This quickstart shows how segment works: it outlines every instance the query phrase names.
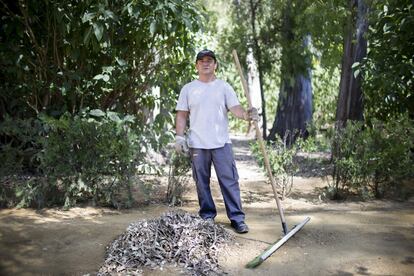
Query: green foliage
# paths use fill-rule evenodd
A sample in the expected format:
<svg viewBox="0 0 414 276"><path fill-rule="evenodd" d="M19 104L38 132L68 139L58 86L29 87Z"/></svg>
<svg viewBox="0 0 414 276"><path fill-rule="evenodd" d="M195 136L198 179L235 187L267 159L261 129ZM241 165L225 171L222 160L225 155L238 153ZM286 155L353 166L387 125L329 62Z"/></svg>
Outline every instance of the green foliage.
<svg viewBox="0 0 414 276"><path fill-rule="evenodd" d="M37 161L36 167L36 174L30 174L25 177L21 176L21 170L17 170L19 164L23 167L21 158L9 158L10 167L16 166L15 170L16 176L9 176L14 172L10 170L2 171L2 183L6 184L2 193L2 205L25 207L42 207L56 204L68 207L73 206L76 202L92 200L95 205L108 205L116 207L127 207L132 204L131 187L133 177L137 174L157 172L156 168L150 164L146 157L146 152L152 148L150 141L146 135L153 135L150 130L136 126L136 117L129 115L123 116L114 112L104 112L98 109L85 111L74 117L67 113L57 119L42 114L37 122L44 131L35 135L31 134L30 138L36 141L37 152L35 156ZM22 155L26 149L22 148L24 144L20 140L17 147L8 149L8 151ZM2 154L3 159L13 154ZM6 132L10 128L1 128ZM12 132L8 132L11 138Z"/></svg>
<svg viewBox="0 0 414 276"><path fill-rule="evenodd" d="M57 187L49 184L46 178L42 177L24 176L15 176L3 177L2 176L0 190L0 207L15 207L19 208L26 207L41 208L47 206L51 206L59 203L61 194Z"/></svg>
<svg viewBox="0 0 414 276"><path fill-rule="evenodd" d="M52 192L53 188L45 184L45 180L39 177L40 158L42 147L42 140L39 138L47 132L47 127L38 118L30 119L12 119L7 115L0 124L0 160L1 164L0 171L0 207L11 207L15 206L22 207L30 206L33 207L42 207L46 197L51 203L53 200L50 196Z"/></svg>
<svg viewBox="0 0 414 276"><path fill-rule="evenodd" d="M322 68L332 71L336 69L341 62L343 51L343 41L345 21L349 12L348 3L347 1L334 0L325 0L323 1L299 1L304 3L303 6L302 12L298 14L298 21L296 33L301 35L303 38L303 34L310 34L312 40L314 56ZM318 78L316 75L313 79Z"/></svg>
<svg viewBox="0 0 414 276"><path fill-rule="evenodd" d="M414 53L414 34L412 30L414 29L414 5L412 1L408 0L390 0L388 1L374 1L375 4L371 14L368 36L369 45L367 57L362 64L355 65L361 69L364 81L363 84L365 100L365 116L368 120L374 118L385 120L398 114L402 113L409 112L411 117L414 116L414 63L413 59Z"/></svg>
<svg viewBox="0 0 414 276"><path fill-rule="evenodd" d="M79 201L92 199L95 203L120 207L130 204L131 176L136 173L153 173L158 171L146 158L148 151L161 149L172 139L168 128L174 122L172 112L180 86L191 76L196 45L192 43L204 20L203 10L198 1L174 0L157 1L113 0L59 1L46 0L38 2L28 1L1 1L0 36L0 161L5 165L0 168L1 182L9 185L0 185L0 206L45 206L55 204L70 206Z"/></svg>
<svg viewBox="0 0 414 276"><path fill-rule="evenodd" d="M0 176L23 174L32 174L37 173L37 168L39 164L38 155L42 147L38 137L44 134L46 130L40 120L36 119L13 119L8 116L7 115L1 123L0 121L0 163L2 164L0 168Z"/></svg>
<svg viewBox="0 0 414 276"><path fill-rule="evenodd" d="M177 154L174 152L169 158L171 161L169 165L168 184L166 201L173 206L177 205L182 204L183 200L183 194L187 191L189 182L191 177L188 176L188 174L191 169L191 161L189 155L185 154Z"/></svg>
<svg viewBox="0 0 414 276"><path fill-rule="evenodd" d="M92 199L96 204L111 205L118 207L123 205L128 207L131 203L131 196L130 192L131 184L130 180L139 166L145 163L145 151L148 146L143 143L143 138L139 135L140 131L131 128L135 118L129 115L123 117L114 112L106 112L97 109L85 112L78 116L72 117L68 114L63 115L59 120L48 117L41 118L51 127L50 133L43 139L44 147L41 159L41 171L47 176L53 185L59 185L65 194L64 202L65 206L72 206L79 200ZM126 202L120 202L119 198L123 193L127 195Z"/></svg>
<svg viewBox="0 0 414 276"><path fill-rule="evenodd" d="M0 86L0 119L6 113L15 116L33 117L40 112L46 112L55 116L68 112L75 114L86 107L113 110L123 113L132 113L140 115L144 121L148 116L144 108L153 109L155 98L151 88L157 85L170 85L172 81L177 85L192 65L193 46L191 42L196 32L200 29L202 21L201 7L194 1L175 0L157 1L99 1L93 0L73 2L69 0L59 1L26 2L4 3L0 6L2 13L0 33L0 67L2 71ZM174 87L170 86L166 95L170 98L175 98Z"/></svg>
<svg viewBox="0 0 414 276"><path fill-rule="evenodd" d="M310 129L310 136L305 139L307 140L298 140L297 142L299 146L301 151L309 153L316 152L329 152L331 149L331 140L329 137L329 133L326 133L316 134L316 130L315 130L314 126L311 125L307 128Z"/></svg>
<svg viewBox="0 0 414 276"><path fill-rule="evenodd" d="M283 196L287 195L291 192L293 181L293 175L298 171L298 166L295 162L294 157L298 152L301 146L301 143L296 143L288 147L286 142L277 137L275 141L270 141L266 146L266 151L268 156L270 168L273 176L277 184L282 188L282 192ZM258 142L256 142L251 144L250 148L258 163L260 167L266 170L264 162L264 158Z"/></svg>
<svg viewBox="0 0 414 276"><path fill-rule="evenodd" d="M338 69L331 70L323 68L319 66L315 66L315 70L313 70L312 89L313 87L313 124L317 131L322 130L326 130L333 125L335 121L339 82L340 80L340 73Z"/></svg>
<svg viewBox="0 0 414 276"><path fill-rule="evenodd" d="M400 190L401 186L403 180L413 176L414 166L413 158L411 150L414 146L414 129L409 119L405 116L398 116L389 121L384 123L377 120L373 120L373 124L369 126L365 126L360 122L348 122L346 128L338 131L334 138L335 147L336 151L333 155L334 168L333 179L333 184L329 195L333 198L343 198L350 194L357 194L364 198L383 197L385 194Z"/></svg>

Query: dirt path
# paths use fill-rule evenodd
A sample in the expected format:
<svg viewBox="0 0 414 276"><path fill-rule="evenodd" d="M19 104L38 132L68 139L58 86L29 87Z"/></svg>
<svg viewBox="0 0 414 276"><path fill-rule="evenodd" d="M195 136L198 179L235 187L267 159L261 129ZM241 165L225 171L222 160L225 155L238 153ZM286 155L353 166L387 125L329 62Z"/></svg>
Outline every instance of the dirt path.
<svg viewBox="0 0 414 276"><path fill-rule="evenodd" d="M237 136L233 145L240 176L240 181L244 206L251 231L245 235L237 235L236 241L221 258L221 265L229 275L414 275L414 199L404 202L382 201L341 203L320 201L314 189L326 185L320 178L295 178L293 197L286 199L283 203L289 228L300 222L308 216L312 219L302 230L260 266L253 270L244 268L245 264L252 259L270 244L278 240L282 235L280 222L274 201L270 185L265 182L265 177L250 156L246 141ZM105 248L115 237L125 231L128 224L136 220L157 217L169 207L154 204L143 208L129 210L120 212L102 208L74 208L69 211L50 209L40 211L28 210L0 210L0 275L73 275L94 274L104 260ZM219 211L216 222L230 228L216 181L213 181L213 192ZM188 193L187 204L181 208L196 214L197 206L194 190ZM145 271L143 275L180 275L180 269L168 268L163 270Z"/></svg>

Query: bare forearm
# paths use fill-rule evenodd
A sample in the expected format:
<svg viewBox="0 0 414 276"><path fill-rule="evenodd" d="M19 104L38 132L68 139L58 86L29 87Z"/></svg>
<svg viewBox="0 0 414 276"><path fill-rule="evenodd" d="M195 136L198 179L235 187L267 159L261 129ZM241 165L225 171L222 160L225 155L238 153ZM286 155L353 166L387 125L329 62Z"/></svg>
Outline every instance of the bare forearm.
<svg viewBox="0 0 414 276"><path fill-rule="evenodd" d="M244 120L248 120L247 112L245 110L241 105L238 105L231 108L230 107L230 112L236 117Z"/></svg>
<svg viewBox="0 0 414 276"><path fill-rule="evenodd" d="M177 111L176 118L176 135L183 136L184 136L184 134L187 122L188 112L184 111Z"/></svg>

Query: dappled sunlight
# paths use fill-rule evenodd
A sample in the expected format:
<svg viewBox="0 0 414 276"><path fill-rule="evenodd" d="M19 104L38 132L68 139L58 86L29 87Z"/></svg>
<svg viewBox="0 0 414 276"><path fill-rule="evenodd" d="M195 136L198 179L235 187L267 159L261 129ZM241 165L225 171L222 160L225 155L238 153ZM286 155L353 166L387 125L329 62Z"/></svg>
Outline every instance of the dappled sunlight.
<svg viewBox="0 0 414 276"><path fill-rule="evenodd" d="M64 210L57 208L37 210L31 209L14 209L0 210L0 219L13 219L17 221L26 220L31 220L32 223L39 224L51 222L63 222L69 220L78 219L90 221L96 223L102 223L97 219L105 215L112 215L121 214L120 212L111 209L88 207L80 208L82 207L75 207L68 210Z"/></svg>

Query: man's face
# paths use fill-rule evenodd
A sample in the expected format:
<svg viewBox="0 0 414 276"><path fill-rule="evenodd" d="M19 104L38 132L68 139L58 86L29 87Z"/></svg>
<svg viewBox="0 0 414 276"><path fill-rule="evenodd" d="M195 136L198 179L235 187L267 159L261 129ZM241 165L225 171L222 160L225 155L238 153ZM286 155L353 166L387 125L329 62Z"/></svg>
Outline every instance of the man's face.
<svg viewBox="0 0 414 276"><path fill-rule="evenodd" d="M214 74L215 71L217 67L217 64L213 58L208 56L206 56L196 62L196 68L199 74L206 75Z"/></svg>

